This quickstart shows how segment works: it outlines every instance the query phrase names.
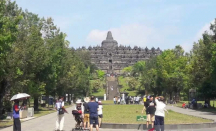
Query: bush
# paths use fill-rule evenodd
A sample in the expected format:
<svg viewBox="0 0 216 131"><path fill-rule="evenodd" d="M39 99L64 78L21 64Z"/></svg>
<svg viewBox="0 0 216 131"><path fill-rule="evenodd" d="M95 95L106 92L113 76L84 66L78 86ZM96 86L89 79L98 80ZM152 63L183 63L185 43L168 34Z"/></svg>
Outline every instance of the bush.
<svg viewBox="0 0 216 131"><path fill-rule="evenodd" d="M12 110L12 105L11 101L7 100L4 99L3 106L6 112L11 112Z"/></svg>

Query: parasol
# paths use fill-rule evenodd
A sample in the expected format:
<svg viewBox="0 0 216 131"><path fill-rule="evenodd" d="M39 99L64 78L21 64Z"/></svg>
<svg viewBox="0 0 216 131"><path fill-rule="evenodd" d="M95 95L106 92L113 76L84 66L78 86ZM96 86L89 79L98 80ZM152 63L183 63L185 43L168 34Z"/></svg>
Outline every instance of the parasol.
<svg viewBox="0 0 216 131"><path fill-rule="evenodd" d="M30 97L30 95L25 93L20 93L15 95L9 100L14 101L12 100L17 100Z"/></svg>

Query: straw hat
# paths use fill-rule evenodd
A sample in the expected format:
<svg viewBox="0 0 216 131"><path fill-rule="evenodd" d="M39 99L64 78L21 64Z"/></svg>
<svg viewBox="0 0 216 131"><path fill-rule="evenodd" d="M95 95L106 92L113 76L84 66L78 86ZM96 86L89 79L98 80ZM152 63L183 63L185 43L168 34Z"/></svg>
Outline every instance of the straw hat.
<svg viewBox="0 0 216 131"><path fill-rule="evenodd" d="M89 97L85 97L84 100L86 103L90 101Z"/></svg>
<svg viewBox="0 0 216 131"><path fill-rule="evenodd" d="M82 103L82 102L79 98L76 102L76 104L78 104Z"/></svg>

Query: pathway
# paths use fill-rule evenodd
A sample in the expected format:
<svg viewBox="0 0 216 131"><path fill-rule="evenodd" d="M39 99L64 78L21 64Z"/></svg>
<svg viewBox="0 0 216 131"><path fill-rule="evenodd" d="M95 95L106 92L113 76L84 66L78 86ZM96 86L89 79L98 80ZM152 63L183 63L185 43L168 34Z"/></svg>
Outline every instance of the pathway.
<svg viewBox="0 0 216 131"><path fill-rule="evenodd" d="M199 111L190 109L185 109L178 107L168 105L166 108L167 109L169 109L179 113L193 116L200 117L206 119L214 120L215 123L216 121L216 114L208 112Z"/></svg>
<svg viewBox="0 0 216 131"><path fill-rule="evenodd" d="M111 77L107 77L107 81L108 91L108 98L109 100L113 100L113 98L117 95L118 95L117 91L118 83L119 82L117 82L115 77L109 76Z"/></svg>

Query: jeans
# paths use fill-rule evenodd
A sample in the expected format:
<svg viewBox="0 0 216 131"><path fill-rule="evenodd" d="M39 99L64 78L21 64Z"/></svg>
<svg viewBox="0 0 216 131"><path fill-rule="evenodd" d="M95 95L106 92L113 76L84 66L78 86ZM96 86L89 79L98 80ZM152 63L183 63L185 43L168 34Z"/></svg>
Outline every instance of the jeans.
<svg viewBox="0 0 216 131"><path fill-rule="evenodd" d="M164 117L160 116L157 116L156 114L155 119L155 127L156 131L164 131Z"/></svg>

